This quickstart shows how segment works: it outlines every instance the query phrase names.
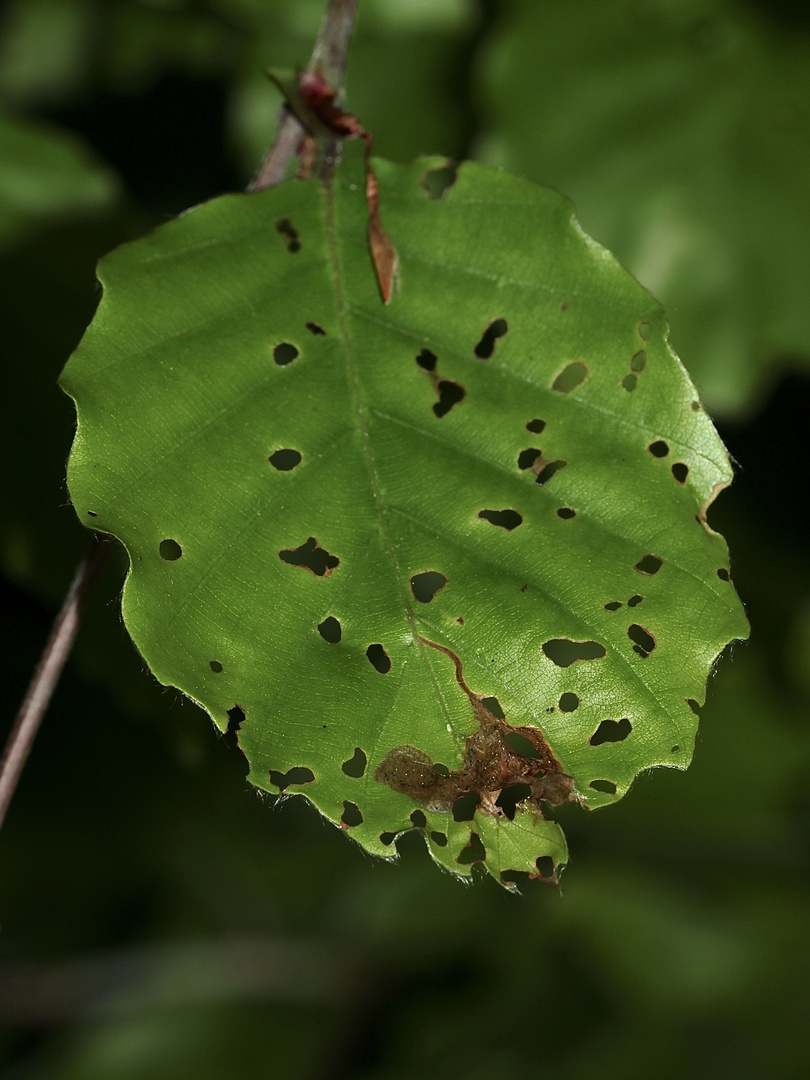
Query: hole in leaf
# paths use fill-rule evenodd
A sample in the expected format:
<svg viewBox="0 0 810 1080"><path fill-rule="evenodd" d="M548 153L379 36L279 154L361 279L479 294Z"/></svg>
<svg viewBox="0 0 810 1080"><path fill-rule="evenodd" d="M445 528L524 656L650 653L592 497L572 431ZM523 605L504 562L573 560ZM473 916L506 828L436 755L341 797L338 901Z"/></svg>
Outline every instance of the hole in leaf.
<svg viewBox="0 0 810 1080"><path fill-rule="evenodd" d="M452 810L454 820L458 822L463 821L469 821L473 819L480 800L480 795L474 791L470 791L461 796L454 802Z"/></svg>
<svg viewBox="0 0 810 1080"><path fill-rule="evenodd" d="M527 448L520 452L518 456L517 463L519 468L524 471L530 469L538 458L542 456L542 451L537 448Z"/></svg>
<svg viewBox="0 0 810 1080"><path fill-rule="evenodd" d="M226 733L226 738L234 745L238 745L238 735L242 724L245 720L245 713L237 704L227 712L228 718L228 724Z"/></svg>
<svg viewBox="0 0 810 1080"><path fill-rule="evenodd" d="M326 576L339 565L340 559L319 546L314 537L309 537L306 542L296 549L284 549L279 552L279 558L286 563L307 569L317 576Z"/></svg>
<svg viewBox="0 0 810 1080"><path fill-rule="evenodd" d="M598 779L590 782L589 787L597 791L609 794L615 794L617 789L615 783L608 780Z"/></svg>
<svg viewBox="0 0 810 1080"><path fill-rule="evenodd" d="M695 400L691 402L690 408L693 412L697 412L701 410L701 405L699 401Z"/></svg>
<svg viewBox="0 0 810 1080"><path fill-rule="evenodd" d="M497 318L491 322L484 332L480 340L474 348L474 352L475 356L482 360L487 360L491 358L494 353L497 341L507 333L508 325L505 319L501 318Z"/></svg>
<svg viewBox="0 0 810 1080"><path fill-rule="evenodd" d="M587 378L589 374L588 367L583 363L578 361L570 363L557 375L552 384L552 389L560 393L569 393L584 382Z"/></svg>
<svg viewBox="0 0 810 1080"><path fill-rule="evenodd" d="M637 327L639 336L646 341L650 339L651 333L651 327L649 322L645 321L641 321Z"/></svg>
<svg viewBox="0 0 810 1080"><path fill-rule="evenodd" d="M523 520L522 516L516 511L512 509L496 510L485 509L478 512L478 517L504 529L510 531L522 524Z"/></svg>
<svg viewBox="0 0 810 1080"><path fill-rule="evenodd" d="M701 705L694 699L685 699L687 704L692 712L699 717L701 710Z"/></svg>
<svg viewBox="0 0 810 1080"><path fill-rule="evenodd" d="M159 553L161 558L165 561L177 561L183 554L182 549L179 543L173 539L165 539L159 543Z"/></svg>
<svg viewBox="0 0 810 1080"><path fill-rule="evenodd" d="M437 168L426 170L421 177L420 184L427 192L430 198L436 200L441 199L457 180L457 166L453 164L448 164Z"/></svg>
<svg viewBox="0 0 810 1080"><path fill-rule="evenodd" d="M497 698L493 696L480 699L482 705L497 718L501 720L505 719L505 715L501 706Z"/></svg>
<svg viewBox="0 0 810 1080"><path fill-rule="evenodd" d="M391 660L381 644L375 643L370 645L366 651L367 658L375 669L382 674L387 674L391 668Z"/></svg>
<svg viewBox="0 0 810 1080"><path fill-rule="evenodd" d="M622 381L622 386L626 391L631 392L635 390L638 382L637 375L633 374L628 374Z"/></svg>
<svg viewBox="0 0 810 1080"><path fill-rule="evenodd" d="M623 718L617 721L613 720L603 720L590 738L589 743L593 746L624 741L633 729L628 718Z"/></svg>
<svg viewBox="0 0 810 1080"><path fill-rule="evenodd" d="M557 516L565 520L573 519L576 515L576 510L570 507L562 507L557 510Z"/></svg>
<svg viewBox="0 0 810 1080"><path fill-rule="evenodd" d="M627 600L628 607L632 608L636 606L643 601L643 596L636 594Z"/></svg>
<svg viewBox="0 0 810 1080"><path fill-rule="evenodd" d="M544 429L546 425L545 421L541 419L533 419L526 424L526 429L533 433L541 433Z"/></svg>
<svg viewBox="0 0 810 1080"><path fill-rule="evenodd" d="M306 322L306 328L314 335L326 336L326 332L324 328L318 324L314 322Z"/></svg>
<svg viewBox="0 0 810 1080"><path fill-rule="evenodd" d="M655 458L662 458L667 456L669 452L669 446L664 440L656 440L647 447L649 451Z"/></svg>
<svg viewBox="0 0 810 1080"><path fill-rule="evenodd" d="M88 516L94 517L94 518L98 516L98 514L92 510L88 510L87 512Z"/></svg>
<svg viewBox="0 0 810 1080"><path fill-rule="evenodd" d="M543 644L542 649L546 656L557 666L566 668L579 661L588 661L603 658L606 654L606 648L597 642L591 640L580 642L567 639L551 639Z"/></svg>
<svg viewBox="0 0 810 1080"><path fill-rule="evenodd" d="M689 472L689 468L686 464L679 462L672 464L671 471L676 481L680 484L685 483Z"/></svg>
<svg viewBox="0 0 810 1080"><path fill-rule="evenodd" d="M640 350L631 358L630 365L631 371L635 372L639 372L643 371L646 365L647 357L645 350Z"/></svg>
<svg viewBox="0 0 810 1080"><path fill-rule="evenodd" d="M722 580L728 582L731 580L729 570L725 568L721 568L717 570L717 576Z"/></svg>
<svg viewBox="0 0 810 1080"><path fill-rule="evenodd" d="M504 814L510 821L514 819L517 807L519 803L531 795L531 788L528 784L522 783L517 783L508 786L502 789L496 801L495 805L503 810Z"/></svg>
<svg viewBox="0 0 810 1080"><path fill-rule="evenodd" d="M670 752L674 754L676 754L680 752L680 746L676 744L672 747Z"/></svg>
<svg viewBox="0 0 810 1080"><path fill-rule="evenodd" d="M565 692L560 698L558 704L561 711L565 713L569 713L575 711L581 702L577 695L571 692Z"/></svg>
<svg viewBox="0 0 810 1080"><path fill-rule="evenodd" d="M354 803L345 799L343 803L344 810L340 820L343 825L350 828L357 826L363 823L363 817L358 806Z"/></svg>
<svg viewBox="0 0 810 1080"><path fill-rule="evenodd" d="M471 831L469 843L460 853L456 861L464 865L485 861L486 857L486 851L482 842L477 833Z"/></svg>
<svg viewBox="0 0 810 1080"><path fill-rule="evenodd" d="M364 751L359 747L355 747L353 757L342 763L341 767L344 774L353 778L361 778L365 773L367 765L367 757Z"/></svg>
<svg viewBox="0 0 810 1080"><path fill-rule="evenodd" d="M223 670L223 666L220 662L212 659L209 663L209 666L212 672L217 673L221 673Z"/></svg>
<svg viewBox="0 0 810 1080"><path fill-rule="evenodd" d="M297 231L292 225L288 218L281 218L276 221L276 229L287 241L287 250L291 253L296 253L301 250L301 245L299 235Z"/></svg>
<svg viewBox="0 0 810 1080"><path fill-rule="evenodd" d="M286 448L275 451L268 459L272 466L279 471L290 471L295 468L301 463L302 457L301 453L296 450Z"/></svg>
<svg viewBox="0 0 810 1080"><path fill-rule="evenodd" d="M647 576L653 576L658 572L663 562L663 560L651 554L646 554L633 568Z"/></svg>
<svg viewBox="0 0 810 1080"><path fill-rule="evenodd" d="M655 638L644 628L637 624L632 624L628 629L628 635L633 642L646 654L652 653L656 646Z"/></svg>
<svg viewBox="0 0 810 1080"><path fill-rule="evenodd" d="M391 832L384 832L379 835L380 842L386 846L390 846L396 838L396 834Z"/></svg>
<svg viewBox="0 0 810 1080"><path fill-rule="evenodd" d="M439 591L447 584L446 576L436 571L427 571L412 576L410 580L411 589L416 600L421 603L426 604L431 602Z"/></svg>
<svg viewBox="0 0 810 1080"><path fill-rule="evenodd" d="M416 357L416 362L424 371L431 372L435 371L437 361L437 357L430 349L424 348L420 352Z"/></svg>
<svg viewBox="0 0 810 1080"><path fill-rule="evenodd" d="M317 628L320 635L325 641L331 644L336 644L341 641L342 633L342 628L338 619L332 616L329 616L319 624Z"/></svg>
<svg viewBox="0 0 810 1080"><path fill-rule="evenodd" d="M504 736L504 740L513 751L522 757L529 758L540 759L541 755L532 741L526 736L515 730L507 732Z"/></svg>
<svg viewBox="0 0 810 1080"><path fill-rule="evenodd" d="M427 820L424 814L421 810L415 810L410 814L410 819L414 827L419 828L426 828Z"/></svg>
<svg viewBox="0 0 810 1080"><path fill-rule="evenodd" d="M293 767L286 774L273 770L269 770L270 781L282 791L288 787L294 785L302 785L313 782L316 779L313 773L308 767Z"/></svg>
<svg viewBox="0 0 810 1080"><path fill-rule="evenodd" d="M430 837L437 846L443 847L447 845L447 837L444 833L437 831L431 831Z"/></svg>
<svg viewBox="0 0 810 1080"><path fill-rule="evenodd" d="M604 605L606 611L614 612L618 610L623 606L622 602L616 601L612 601L614 602L609 602Z"/></svg>
<svg viewBox="0 0 810 1080"><path fill-rule="evenodd" d="M443 763L438 762L434 764L434 771L439 774L446 777L449 776L449 768Z"/></svg>
<svg viewBox="0 0 810 1080"><path fill-rule="evenodd" d="M441 380L438 384L439 401L433 405L433 412L439 418L443 417L456 405L462 401L465 396L465 390L460 384L447 380Z"/></svg>
<svg viewBox="0 0 810 1080"><path fill-rule="evenodd" d="M275 347L273 351L273 355L275 363L280 366L285 366L293 362L300 354L296 346L286 342L282 342Z"/></svg>
<svg viewBox="0 0 810 1080"><path fill-rule="evenodd" d="M566 466L567 461L560 459L546 463L538 473L535 482L538 485L543 485L549 481L553 476Z"/></svg>
<svg viewBox="0 0 810 1080"><path fill-rule="evenodd" d="M555 869L553 861L550 856L540 856L536 861L536 867L539 874L546 879L553 879L555 876Z"/></svg>

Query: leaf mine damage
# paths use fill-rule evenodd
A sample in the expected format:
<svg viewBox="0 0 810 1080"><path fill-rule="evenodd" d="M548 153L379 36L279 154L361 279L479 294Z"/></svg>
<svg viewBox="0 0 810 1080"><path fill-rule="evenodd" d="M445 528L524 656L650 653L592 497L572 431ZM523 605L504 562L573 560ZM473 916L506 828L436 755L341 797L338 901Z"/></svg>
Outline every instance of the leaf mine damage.
<svg viewBox="0 0 810 1080"><path fill-rule="evenodd" d="M284 549L279 552L279 558L286 563L307 569L317 576L321 577L329 575L340 562L338 558L319 546L317 541L314 537L311 537L296 549Z"/></svg>
<svg viewBox="0 0 810 1080"><path fill-rule="evenodd" d="M459 769L449 770L432 760L425 752L411 745L398 746L389 751L374 773L375 780L435 811L453 813L455 820L471 820L476 811L498 818L507 816L504 807L497 804L502 790L523 784L527 791L518 801L542 816L541 803L545 801L557 805L573 798L574 779L565 774L538 727L530 726L513 727L485 706L486 698L472 693L464 682L460 659L449 649L420 637L422 644L446 654L455 665L457 681L471 703L478 727L474 734L466 738ZM517 752L510 743L516 737L522 741L526 753Z"/></svg>

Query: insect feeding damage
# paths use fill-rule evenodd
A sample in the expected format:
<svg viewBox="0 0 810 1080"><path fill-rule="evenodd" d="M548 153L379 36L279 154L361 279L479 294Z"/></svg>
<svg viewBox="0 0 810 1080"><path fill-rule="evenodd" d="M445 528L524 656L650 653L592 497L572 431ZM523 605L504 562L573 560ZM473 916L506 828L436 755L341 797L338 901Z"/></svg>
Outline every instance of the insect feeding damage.
<svg viewBox="0 0 810 1080"><path fill-rule="evenodd" d="M398 746L389 751L375 771L374 780L421 803L431 810L450 812L459 799L472 793L478 796L478 811L499 818L506 817L505 811L497 804L501 791L514 785L527 785L528 793L520 802L542 816L541 801L558 805L573 798L574 779L565 774L539 728L531 726L514 727L496 715L483 704L484 697L471 692L463 679L461 661L451 650L420 637L423 644L443 652L454 661L458 684L469 697L479 728L466 739L460 767L445 774L424 751L410 745ZM526 754L518 752L507 740L507 736L518 736L527 741Z"/></svg>

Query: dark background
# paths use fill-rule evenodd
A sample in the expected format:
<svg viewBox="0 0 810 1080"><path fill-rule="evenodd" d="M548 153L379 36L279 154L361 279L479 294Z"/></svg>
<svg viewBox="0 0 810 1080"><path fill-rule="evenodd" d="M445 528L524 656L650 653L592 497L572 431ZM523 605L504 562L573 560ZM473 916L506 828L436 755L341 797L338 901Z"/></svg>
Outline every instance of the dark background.
<svg viewBox="0 0 810 1080"><path fill-rule="evenodd" d="M242 756L194 706L155 682L129 644L116 605L125 567L119 552L112 558L0 836L0 1053L4 1076L29 1080L185 1080L241 1076L408 1077L459 1071L467 1078L542 1071L570 1077L805 1076L810 1065L806 1028L810 997L810 709L810 603L807 424L810 387L804 374L805 352L768 355L767 391L716 423L739 468L733 487L719 498L710 519L730 543L734 578L752 623L751 640L728 650L712 678L692 768L643 774L622 803L593 815L571 806L563 820L573 857L558 890L532 882L516 897L481 875L469 888L435 868L416 835L402 839L396 864L371 859L297 797L277 805L247 787ZM259 94L261 65L305 63L318 19L319 3L57 0L0 7L0 91L9 110L74 132L123 179L119 195L93 213L48 215L0 250L0 318L4 384L2 533L3 723L9 727L59 602L88 539L69 507L63 471L72 435L72 408L54 381L96 307L96 257L198 201L244 186L272 130L277 97ZM374 131L380 153L399 159L436 149L458 159L475 151L487 106L481 73L488 42L514 5L495 2L421 5L404 20L392 4L363 0L350 72L351 103ZM806 5L761 2L754 7L788 40L809 33Z"/></svg>

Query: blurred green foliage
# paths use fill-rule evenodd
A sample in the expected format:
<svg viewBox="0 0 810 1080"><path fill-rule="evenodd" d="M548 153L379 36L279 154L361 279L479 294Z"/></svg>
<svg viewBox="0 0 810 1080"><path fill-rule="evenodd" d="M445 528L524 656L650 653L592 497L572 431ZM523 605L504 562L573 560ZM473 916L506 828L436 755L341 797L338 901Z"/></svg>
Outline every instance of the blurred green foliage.
<svg viewBox="0 0 810 1080"><path fill-rule="evenodd" d="M746 399L745 417L720 414L721 430L741 469L711 519L729 539L735 582L749 609L753 639L722 660L703 711L695 761L687 774L658 771L642 777L620 805L591 815L572 807L563 823L576 856L563 879L562 895L536 884L516 899L485 880L466 889L436 871L419 845L404 841L396 866L369 859L294 797L274 807L246 789L242 758L191 704L155 685L127 642L115 607L121 567L113 567L46 722L2 833L0 1040L4 1074L17 1080L219 1078L248 1075L409 1077L461 1069L468 1076L552 1070L582 1080L606 1071L623 1078L804 1076L810 1064L805 1035L810 955L810 853L808 621L807 380L796 375ZM73 164L93 169L88 153L120 173L123 195L91 205L52 186L52 203L0 252L0 309L4 384L2 528L4 701L9 724L85 537L66 501L63 470L74 421L54 381L96 306L93 265L101 253L195 201L243 184L272 128L276 103L256 68L306 61L321 3L154 0L11 0L0 16L0 90L7 111L74 132ZM514 15L512 4L363 1L350 72L350 102L375 134L380 153L397 158L428 150L461 156L493 130L492 76L485 62ZM788 3L738 2L740 12L766 19L776 64L807 44L806 12ZM744 366L752 355L751 323L744 320L732 354ZM728 176L729 193L748 184L744 159ZM680 346L679 307L672 304L672 339ZM796 248L808 249L798 219Z"/></svg>

